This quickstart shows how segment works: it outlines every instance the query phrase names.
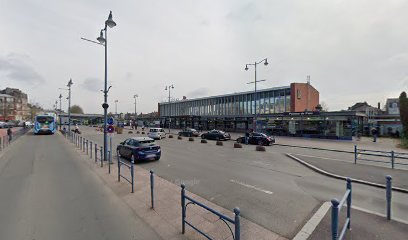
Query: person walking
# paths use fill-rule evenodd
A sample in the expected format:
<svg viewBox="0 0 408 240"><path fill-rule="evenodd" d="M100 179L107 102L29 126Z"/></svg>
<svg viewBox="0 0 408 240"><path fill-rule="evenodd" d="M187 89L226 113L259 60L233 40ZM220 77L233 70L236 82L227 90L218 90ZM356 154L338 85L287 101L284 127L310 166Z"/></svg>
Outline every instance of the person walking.
<svg viewBox="0 0 408 240"><path fill-rule="evenodd" d="M373 142L376 142L377 140L378 130L376 128L372 128L371 133L372 131L373 138Z"/></svg>
<svg viewBox="0 0 408 240"><path fill-rule="evenodd" d="M7 130L8 140L9 144L12 140L12 131L10 126Z"/></svg>

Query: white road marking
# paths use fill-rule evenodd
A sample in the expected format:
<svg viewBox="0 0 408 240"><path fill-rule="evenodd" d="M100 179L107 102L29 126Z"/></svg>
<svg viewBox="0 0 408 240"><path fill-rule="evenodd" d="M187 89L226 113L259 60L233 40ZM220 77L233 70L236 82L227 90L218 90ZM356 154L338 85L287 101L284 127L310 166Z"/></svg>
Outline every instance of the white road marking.
<svg viewBox="0 0 408 240"><path fill-rule="evenodd" d="M258 187L247 184L233 179L232 179L229 181L237 184L238 184L242 186L244 186L248 188L255 189L255 190L263 192L267 194L273 194L273 192L259 188Z"/></svg>

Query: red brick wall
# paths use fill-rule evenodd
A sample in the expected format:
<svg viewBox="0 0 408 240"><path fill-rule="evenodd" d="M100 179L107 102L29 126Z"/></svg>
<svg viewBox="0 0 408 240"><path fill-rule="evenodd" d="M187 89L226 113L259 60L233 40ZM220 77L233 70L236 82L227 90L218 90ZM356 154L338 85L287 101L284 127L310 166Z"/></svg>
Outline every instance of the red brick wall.
<svg viewBox="0 0 408 240"><path fill-rule="evenodd" d="M319 104L319 93L314 87L307 83L291 83L291 112L302 112L306 110L309 111L315 111L315 107Z"/></svg>

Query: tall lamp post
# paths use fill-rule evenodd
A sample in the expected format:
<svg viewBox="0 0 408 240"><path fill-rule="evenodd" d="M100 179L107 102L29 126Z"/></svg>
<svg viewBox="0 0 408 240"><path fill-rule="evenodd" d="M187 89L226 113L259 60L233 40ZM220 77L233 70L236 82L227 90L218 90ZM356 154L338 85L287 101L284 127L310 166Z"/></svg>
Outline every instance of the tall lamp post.
<svg viewBox="0 0 408 240"><path fill-rule="evenodd" d="M71 85L73 84L72 79L70 79L67 85L69 93L68 96L68 132L71 133L71 108L70 110L71 104Z"/></svg>
<svg viewBox="0 0 408 240"><path fill-rule="evenodd" d="M115 115L117 115L117 106L118 100L113 101L115 102Z"/></svg>
<svg viewBox="0 0 408 240"><path fill-rule="evenodd" d="M137 98L139 97L138 94L136 94L133 96L135 100L134 104L135 106L135 112L134 110L135 114L135 123L136 125L137 117L137 106L136 108L137 104Z"/></svg>
<svg viewBox="0 0 408 240"><path fill-rule="evenodd" d="M104 160L107 160L107 111L109 106L107 102L108 92L110 88L107 87L107 48L108 42L107 33L108 27L112 28L116 26L116 23L113 21L112 16L112 11L110 11L108 18L105 22L105 27L100 32L100 36L97 38L98 42L93 41L85 38L81 38L81 39L101 45L103 45L105 50L105 72L104 91L103 89L104 97L104 102L102 106L104 110L104 144L103 151L104 149L103 156ZM103 36L103 32L105 32L105 37Z"/></svg>
<svg viewBox="0 0 408 240"><path fill-rule="evenodd" d="M60 131L62 128L61 124L62 124L61 118L62 110L62 105L61 100L62 98L62 94L60 94L59 97L59 106L60 104L59 109L59 115L60 113L59 119L60 125L59 123L60 127Z"/></svg>
<svg viewBox="0 0 408 240"><path fill-rule="evenodd" d="M166 92L168 89L168 100L169 106L168 104L169 114L169 121L168 126L169 132L170 134L170 125L171 121L170 112L170 107L171 93L171 89L174 89L174 85L172 84L165 87Z"/></svg>
<svg viewBox="0 0 408 240"><path fill-rule="evenodd" d="M252 82L246 83L248 84L252 84L253 82L255 86L254 93L254 101L255 103L254 116L253 127L255 132L257 129L257 99L258 101L257 94L257 83L265 81L266 80L257 80L257 65L263 62L266 67L268 65L267 58L264 59L260 61L249 64L246 64L245 70L248 71L248 66L254 66L255 74L255 80Z"/></svg>

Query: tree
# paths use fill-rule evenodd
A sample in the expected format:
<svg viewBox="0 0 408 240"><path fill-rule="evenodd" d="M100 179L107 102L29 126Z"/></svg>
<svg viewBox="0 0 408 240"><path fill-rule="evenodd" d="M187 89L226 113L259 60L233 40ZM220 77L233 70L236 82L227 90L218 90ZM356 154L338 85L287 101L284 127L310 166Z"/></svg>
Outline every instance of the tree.
<svg viewBox="0 0 408 240"><path fill-rule="evenodd" d="M82 109L79 105L73 105L72 107L71 105L70 111L71 113L84 114L83 110Z"/></svg>
<svg viewBox="0 0 408 240"><path fill-rule="evenodd" d="M400 94L399 101L400 119L403 127L403 132L402 136L406 139L408 139L408 100L406 92L403 92Z"/></svg>

